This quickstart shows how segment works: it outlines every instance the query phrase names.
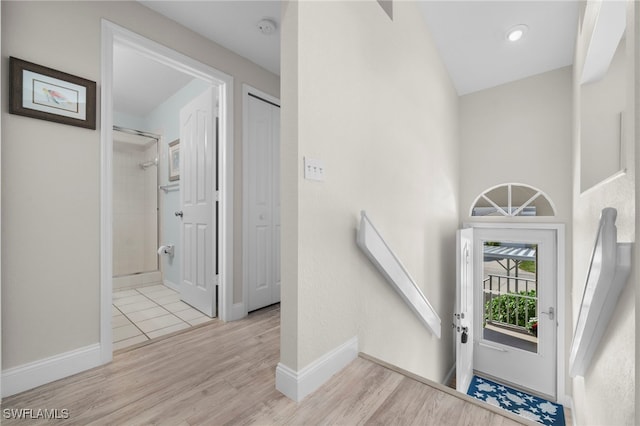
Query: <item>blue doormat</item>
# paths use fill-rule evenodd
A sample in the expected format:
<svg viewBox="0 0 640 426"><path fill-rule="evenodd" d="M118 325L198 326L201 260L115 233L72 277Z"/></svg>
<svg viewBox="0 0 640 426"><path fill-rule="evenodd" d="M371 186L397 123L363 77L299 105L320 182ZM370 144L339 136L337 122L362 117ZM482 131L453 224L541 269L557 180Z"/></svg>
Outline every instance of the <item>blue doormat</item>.
<svg viewBox="0 0 640 426"><path fill-rule="evenodd" d="M533 421L546 425L553 426L565 426L565 422L563 406L509 387L474 375L468 390L467 394L475 398L500 408L504 409Z"/></svg>

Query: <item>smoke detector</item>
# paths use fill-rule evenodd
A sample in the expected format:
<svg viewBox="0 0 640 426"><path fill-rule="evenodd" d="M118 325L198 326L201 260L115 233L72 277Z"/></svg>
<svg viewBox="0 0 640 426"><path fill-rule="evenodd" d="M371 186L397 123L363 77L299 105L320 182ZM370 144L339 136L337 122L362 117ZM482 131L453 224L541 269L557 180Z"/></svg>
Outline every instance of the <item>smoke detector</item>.
<svg viewBox="0 0 640 426"><path fill-rule="evenodd" d="M267 19L262 19L262 20L258 22L257 26L259 30L262 34L267 35L273 34L276 30L277 29L277 25L273 20Z"/></svg>

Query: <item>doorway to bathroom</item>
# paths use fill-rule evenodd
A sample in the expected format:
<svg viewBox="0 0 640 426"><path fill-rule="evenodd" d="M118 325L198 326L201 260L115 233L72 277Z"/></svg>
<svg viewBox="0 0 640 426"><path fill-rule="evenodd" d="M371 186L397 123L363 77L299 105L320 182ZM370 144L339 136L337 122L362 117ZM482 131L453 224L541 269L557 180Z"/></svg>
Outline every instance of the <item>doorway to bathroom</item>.
<svg viewBox="0 0 640 426"><path fill-rule="evenodd" d="M230 143L230 112L227 103L231 96L231 78L191 59L103 20L105 77L103 81L103 248L101 338L103 362L110 360L112 351L164 336L229 315L228 286L231 282L231 248L226 223L231 207L231 171L227 167Z"/></svg>
<svg viewBox="0 0 640 426"><path fill-rule="evenodd" d="M120 44L114 44L113 129L113 342L115 350L123 348L211 321L216 316L215 285L216 246L215 219L215 156L217 141L215 129L215 94L207 83L144 56L134 50ZM149 75L162 76L161 80L149 79Z"/></svg>

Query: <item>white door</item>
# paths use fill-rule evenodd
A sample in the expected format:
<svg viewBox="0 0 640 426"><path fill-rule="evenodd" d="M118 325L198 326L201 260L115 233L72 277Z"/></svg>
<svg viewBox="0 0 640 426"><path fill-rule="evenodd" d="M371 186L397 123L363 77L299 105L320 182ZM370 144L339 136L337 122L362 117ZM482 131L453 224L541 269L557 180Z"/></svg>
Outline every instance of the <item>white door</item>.
<svg viewBox="0 0 640 426"><path fill-rule="evenodd" d="M280 301L280 189L279 178L280 174L279 157L280 123L280 107L253 96L248 95L248 165L248 206L248 236L247 240L248 248L247 270L248 290L248 312Z"/></svg>
<svg viewBox="0 0 640 426"><path fill-rule="evenodd" d="M475 298L474 331L475 337L474 368L479 372L502 381L554 399L556 395L556 335L557 331L556 280L556 233L552 230L517 229L476 228L474 235L474 282Z"/></svg>
<svg viewBox="0 0 640 426"><path fill-rule="evenodd" d="M180 187L182 214L181 238L183 250L181 269L181 299L210 317L216 316L216 284L217 277L215 273L216 257L216 193L215 189L216 173L216 165L215 161L217 138L214 117L216 92L212 87L184 107L180 114Z"/></svg>
<svg viewBox="0 0 640 426"><path fill-rule="evenodd" d="M459 392L466 393L473 376L473 354L474 340L473 317L474 307L473 288L474 284L473 277L473 228L458 230L457 247L457 283L455 316L454 321L456 345L456 388Z"/></svg>

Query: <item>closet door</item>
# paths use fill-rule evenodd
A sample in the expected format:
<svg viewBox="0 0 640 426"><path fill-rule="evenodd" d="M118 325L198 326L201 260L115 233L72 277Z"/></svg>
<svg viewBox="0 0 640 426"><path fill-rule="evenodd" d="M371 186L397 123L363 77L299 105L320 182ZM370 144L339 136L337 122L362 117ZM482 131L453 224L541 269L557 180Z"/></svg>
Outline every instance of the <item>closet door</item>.
<svg viewBox="0 0 640 426"><path fill-rule="evenodd" d="M247 259L248 271L248 312L280 301L280 205L279 162L280 108L271 103L250 95L248 99L248 153L247 157L248 179L248 217Z"/></svg>

